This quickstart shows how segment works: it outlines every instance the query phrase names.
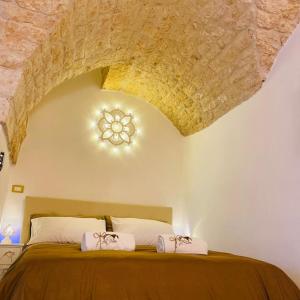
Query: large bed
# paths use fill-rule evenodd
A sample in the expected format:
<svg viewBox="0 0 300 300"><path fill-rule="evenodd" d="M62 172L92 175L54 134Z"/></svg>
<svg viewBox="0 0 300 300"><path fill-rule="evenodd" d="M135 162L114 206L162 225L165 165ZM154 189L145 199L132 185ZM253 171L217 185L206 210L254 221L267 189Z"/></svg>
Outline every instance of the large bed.
<svg viewBox="0 0 300 300"><path fill-rule="evenodd" d="M11 267L0 283L0 299L7 300L83 300L88 299L123 300L162 300L193 299L268 300L300 300L300 291L284 272L272 265L261 261L229 254L210 251L208 255L197 255L156 253L152 247L138 247L135 252L115 251L97 251L81 252L79 244L36 244L26 247L22 255ZM28 240L31 216L38 213L45 214L94 215L105 214L109 215L155 219L171 223L172 210L169 208L111 204L39 198L26 198L22 240Z"/></svg>

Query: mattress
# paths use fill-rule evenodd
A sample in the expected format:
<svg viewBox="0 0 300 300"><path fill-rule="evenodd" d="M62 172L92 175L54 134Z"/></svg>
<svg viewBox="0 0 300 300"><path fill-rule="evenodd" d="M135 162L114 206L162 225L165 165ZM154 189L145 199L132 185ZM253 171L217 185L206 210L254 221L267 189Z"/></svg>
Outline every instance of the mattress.
<svg viewBox="0 0 300 300"><path fill-rule="evenodd" d="M93 300L147 300L207 299L222 300L300 300L300 291L284 272L270 264L260 261L225 253L209 252L208 256L179 254L159 254L149 248L139 248L135 252L115 251L99 251L81 252L79 245L37 244L28 247L19 258L11 267L0 283L0 299L5 300Z"/></svg>

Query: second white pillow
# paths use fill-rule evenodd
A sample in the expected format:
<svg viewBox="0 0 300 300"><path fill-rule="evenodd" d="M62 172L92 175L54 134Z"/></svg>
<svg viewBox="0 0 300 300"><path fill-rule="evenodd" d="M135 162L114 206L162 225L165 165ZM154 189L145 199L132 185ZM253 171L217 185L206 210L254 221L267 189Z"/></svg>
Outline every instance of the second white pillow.
<svg viewBox="0 0 300 300"><path fill-rule="evenodd" d="M156 246L159 234L174 234L173 230L171 225L166 223L154 220L133 218L121 218L111 217L113 231L117 232L130 233L134 235L135 239L136 245L145 245Z"/></svg>

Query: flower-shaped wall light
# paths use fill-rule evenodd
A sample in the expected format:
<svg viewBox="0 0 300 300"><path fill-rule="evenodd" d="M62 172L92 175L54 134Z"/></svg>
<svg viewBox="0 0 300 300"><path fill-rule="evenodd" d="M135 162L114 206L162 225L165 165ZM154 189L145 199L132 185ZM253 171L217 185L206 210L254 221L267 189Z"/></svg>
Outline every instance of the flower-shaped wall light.
<svg viewBox="0 0 300 300"><path fill-rule="evenodd" d="M113 109L115 110L109 111L104 110L100 119L98 123L98 127L101 133L101 139L109 141L112 145L120 145L124 143L130 144L135 133L135 127L133 123L133 116L130 114L125 114L122 110L118 109Z"/></svg>

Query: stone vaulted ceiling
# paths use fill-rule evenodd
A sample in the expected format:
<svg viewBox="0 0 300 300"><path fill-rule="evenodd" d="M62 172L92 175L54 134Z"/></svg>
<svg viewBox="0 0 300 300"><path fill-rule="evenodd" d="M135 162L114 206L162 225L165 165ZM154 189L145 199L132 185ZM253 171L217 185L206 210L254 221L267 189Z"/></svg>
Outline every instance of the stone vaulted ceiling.
<svg viewBox="0 0 300 300"><path fill-rule="evenodd" d="M12 161L16 162L21 144L26 134L27 119L29 113L51 89L67 79L96 68L110 67L104 87L110 89L121 90L143 98L157 107L170 119L183 135L192 134L209 125L234 107L251 96L262 85L277 53L299 21L300 0L44 0L0 0L0 121L7 134Z"/></svg>

